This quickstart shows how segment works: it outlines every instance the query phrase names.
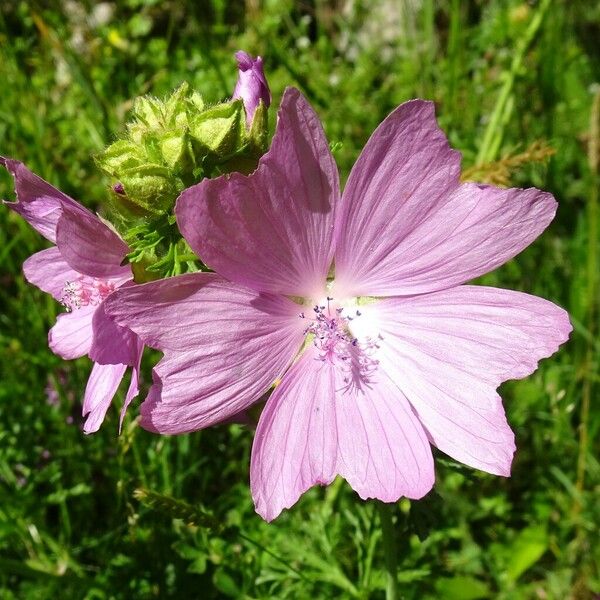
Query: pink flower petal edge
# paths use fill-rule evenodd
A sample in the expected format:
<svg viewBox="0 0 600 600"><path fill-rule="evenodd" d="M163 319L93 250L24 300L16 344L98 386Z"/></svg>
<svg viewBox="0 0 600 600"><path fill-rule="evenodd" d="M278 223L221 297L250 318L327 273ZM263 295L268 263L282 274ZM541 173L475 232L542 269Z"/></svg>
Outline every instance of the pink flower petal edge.
<svg viewBox="0 0 600 600"><path fill-rule="evenodd" d="M74 210L87 211L74 200L27 169L22 162L5 157L0 157L0 165L4 166L14 178L17 202L4 202L8 207L19 214L28 221L30 225L51 242L56 242L56 227L64 206L71 206Z"/></svg>

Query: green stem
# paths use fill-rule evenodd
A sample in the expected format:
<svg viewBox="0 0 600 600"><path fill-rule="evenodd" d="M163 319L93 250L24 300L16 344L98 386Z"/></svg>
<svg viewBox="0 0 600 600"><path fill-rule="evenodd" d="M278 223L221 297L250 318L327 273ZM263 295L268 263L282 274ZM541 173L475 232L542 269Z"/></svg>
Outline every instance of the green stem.
<svg viewBox="0 0 600 600"><path fill-rule="evenodd" d="M579 432L579 447L578 454L576 488L579 493L574 504L573 513L578 514L581 510L581 494L585 487L585 480L587 456L589 451L589 428L590 412L595 376L594 360L596 324L596 314L598 298L598 248L599 234L598 227L600 215L599 206L598 189L600 182L599 172L600 154L600 92L597 92L593 100L590 120L590 137L588 155L590 174L590 195L587 208L588 222L587 281L588 286L587 303L587 325L590 336L587 341L587 347L584 362L585 366ZM584 534L580 523L577 527L577 538L580 542Z"/></svg>
<svg viewBox="0 0 600 600"><path fill-rule="evenodd" d="M513 56L509 71L505 75L505 79L484 134L482 143L477 156L476 164L483 164L493 161L495 152L500 144L497 140L494 145L494 138L502 134L503 128L500 128L502 120L506 117L507 110L517 74L521 68L525 55L540 27L551 0L542 0L537 11L533 17Z"/></svg>
<svg viewBox="0 0 600 600"><path fill-rule="evenodd" d="M183 254L178 254L177 259L178 262L183 263L183 262L198 261L199 259L197 255L193 253L181 253Z"/></svg>
<svg viewBox="0 0 600 600"><path fill-rule="evenodd" d="M392 520L392 510L395 504L388 504L378 501L376 504L381 522L387 579L386 590L386 600L399 600L397 574L397 556L393 523Z"/></svg>

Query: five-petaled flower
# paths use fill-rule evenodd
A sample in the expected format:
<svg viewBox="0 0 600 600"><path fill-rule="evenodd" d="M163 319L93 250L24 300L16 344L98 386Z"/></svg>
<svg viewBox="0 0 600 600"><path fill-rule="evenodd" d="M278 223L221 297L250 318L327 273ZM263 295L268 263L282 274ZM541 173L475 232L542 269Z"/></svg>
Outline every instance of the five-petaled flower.
<svg viewBox="0 0 600 600"><path fill-rule="evenodd" d="M132 280L131 267L120 265L129 250L121 238L95 215L78 203L30 171L19 161L0 157L0 162L14 177L17 202L6 202L7 206L27 220L31 226L56 245L33 255L25 261L23 268L26 279L64 305L67 311L59 315L56 323L49 332L49 347L58 355L65 359L74 359L87 355L95 362L86 387L83 401L84 431L89 434L98 430L128 366L133 366L132 378L121 413L121 421L128 405L138 392L139 367L143 346L135 334L123 327L117 325L104 313L104 300L117 289Z"/></svg>
<svg viewBox="0 0 600 600"><path fill-rule="evenodd" d="M363 497L392 502L402 496L421 498L435 482L431 444L463 463L494 474L508 476L515 446L496 387L506 379L525 377L536 369L538 360L554 353L572 329L565 311L546 300L518 292L464 283L505 263L529 245L550 223L558 206L551 195L535 189L502 189L459 181L460 154L450 148L435 119L433 103L417 100L407 102L392 112L371 136L340 194L338 172L319 119L300 92L291 88L284 93L272 146L252 175L234 174L202 182L182 193L176 207L179 228L193 249L216 273L196 273L118 290L106 300L106 312L164 355L153 372L154 383L142 407L142 426L167 435L194 431L226 420L257 401L281 377L262 412L253 444L250 479L257 512L270 521L313 485L330 483L339 473Z"/></svg>

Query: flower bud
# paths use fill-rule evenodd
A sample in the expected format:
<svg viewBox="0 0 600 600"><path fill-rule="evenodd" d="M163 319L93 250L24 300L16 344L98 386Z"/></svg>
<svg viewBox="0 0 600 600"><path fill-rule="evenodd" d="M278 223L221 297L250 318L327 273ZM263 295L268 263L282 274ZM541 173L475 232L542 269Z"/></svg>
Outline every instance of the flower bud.
<svg viewBox="0 0 600 600"><path fill-rule="evenodd" d="M250 126L253 120L254 114L261 100L266 107L269 107L271 100L270 90L263 71L263 62L260 56L255 59L250 55L243 51L239 51L235 54L238 64L238 78L232 98L235 99L241 98L243 102L246 113L248 126Z"/></svg>
<svg viewBox="0 0 600 600"><path fill-rule="evenodd" d="M181 273L194 268L194 260L184 260L180 257L193 255L178 231L173 209L178 196L184 189L207 177L214 177L231 172L252 173L268 146L268 108L271 98L260 58L255 59L244 52L238 52L239 75L233 99L212 105L185 82L165 99L146 96L138 98L133 103L132 118L122 136L106 148L96 159L97 164L112 180L108 201L112 220L131 249L127 258L133 269L135 281L140 282Z"/></svg>
<svg viewBox="0 0 600 600"><path fill-rule="evenodd" d="M203 150L202 154L207 155L211 158L216 157L220 159L225 159L237 150L243 148L245 144L243 126L243 110L241 102L234 101L213 106L198 114L190 121L189 128L191 136Z"/></svg>

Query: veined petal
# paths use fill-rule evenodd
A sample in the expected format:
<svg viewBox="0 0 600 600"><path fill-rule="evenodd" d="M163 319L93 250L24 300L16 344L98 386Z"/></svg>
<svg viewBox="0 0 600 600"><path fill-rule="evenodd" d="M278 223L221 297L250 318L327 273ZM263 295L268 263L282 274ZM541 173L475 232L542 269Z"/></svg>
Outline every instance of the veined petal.
<svg viewBox="0 0 600 600"><path fill-rule="evenodd" d="M395 272L407 262L403 240L428 221L436 210L448 202L449 195L459 186L461 154L451 149L445 135L436 124L434 103L421 100L412 100L401 105L382 122L369 139L352 170L343 193L344 214L341 219L335 256L336 280L349 295L386 294L401 285Z"/></svg>
<svg viewBox="0 0 600 600"><path fill-rule="evenodd" d="M191 246L208 265L225 278L258 291L310 297L323 289L333 254L333 234L336 206L339 199L338 172L318 117L300 92L288 87L281 103L276 131L270 150L262 157L258 169L248 177L236 173L215 179L207 179L183 192L177 202L176 211L179 228Z"/></svg>
<svg viewBox="0 0 600 600"><path fill-rule="evenodd" d="M87 434L96 432L102 423L112 400L120 385L127 366L122 364L117 364L101 365L95 362L85 390L82 415L87 418L84 425L84 432Z"/></svg>
<svg viewBox="0 0 600 600"><path fill-rule="evenodd" d="M571 327L565 311L548 301L522 293L479 286L461 286L452 289L410 298L391 298L364 307L363 316L352 327L356 335L375 332L381 336L379 357L381 366L409 400L434 445L447 454L466 464L494 474L509 476L514 448L514 436L507 423L501 400L495 389L504 380L524 377L536 369L538 360L553 354L568 337Z"/></svg>
<svg viewBox="0 0 600 600"><path fill-rule="evenodd" d="M0 163L10 172L14 179L17 202L5 202L7 206L22 216L35 229L42 235L54 243L56 239L56 227L64 206L68 206L83 213L88 211L71 198L54 187L26 168L24 164L19 161L0 156Z"/></svg>
<svg viewBox="0 0 600 600"><path fill-rule="evenodd" d="M74 311L58 315L56 323L50 330L48 334L48 340L51 350L56 354L67 360L82 357L88 353L92 343L93 336L92 321L96 306L86 306Z"/></svg>
<svg viewBox="0 0 600 600"><path fill-rule="evenodd" d="M101 364L124 364L132 366L138 363L139 355L138 347L139 343L138 337L130 330L115 323L105 312L105 302L102 302L97 308L93 317L93 341L90 348L89 355L90 359Z"/></svg>
<svg viewBox="0 0 600 600"><path fill-rule="evenodd" d="M203 428L227 419L256 402L284 371L299 349L303 338L304 323L298 316L299 306L284 297L258 293L223 280L217 274L195 273L141 285L119 289L105 301L105 311L118 323L133 330L145 344L163 351L164 357L155 368L153 388L142 406L142 424L145 428L162 433L182 433Z"/></svg>
<svg viewBox="0 0 600 600"><path fill-rule="evenodd" d="M65 261L74 269L83 274L94 277L124 277L131 276L131 270L129 266L120 266L129 250L127 244L113 231L97 217L91 213L78 211L70 207L64 207L56 229L56 243Z"/></svg>
<svg viewBox="0 0 600 600"><path fill-rule="evenodd" d="M363 499L378 498L387 502L396 501L402 496L419 499L430 490L434 482L433 459L425 433L405 398L384 373L364 389L348 388L340 368L319 359L314 351L308 350L286 375L267 402L259 422L252 450L251 486L257 512L268 521L275 519L283 509L291 507L306 490L317 484L328 485L338 473L344 477Z"/></svg>
<svg viewBox="0 0 600 600"><path fill-rule="evenodd" d="M136 351L137 351L136 359L133 365L130 384L126 394L125 400L120 412L119 425L119 433L121 433L122 426L125 415L128 408L133 399L139 394L139 387L141 363L144 347L141 341L138 338Z"/></svg>
<svg viewBox="0 0 600 600"><path fill-rule="evenodd" d="M24 275L28 282L34 285L43 291L51 295L59 302L63 300L66 282L77 280L81 274L72 269L63 259L57 247L53 247L41 251L29 257L23 264Z"/></svg>
<svg viewBox="0 0 600 600"><path fill-rule="evenodd" d="M458 185L459 154L449 148L445 136L437 126L432 103L417 100L403 104L384 121L371 137L350 175L343 197L346 212L336 250L336 284L349 296L405 296L441 290L461 284L496 268L515 256L535 240L553 219L557 205L552 195L535 189L501 189L473 183Z"/></svg>

